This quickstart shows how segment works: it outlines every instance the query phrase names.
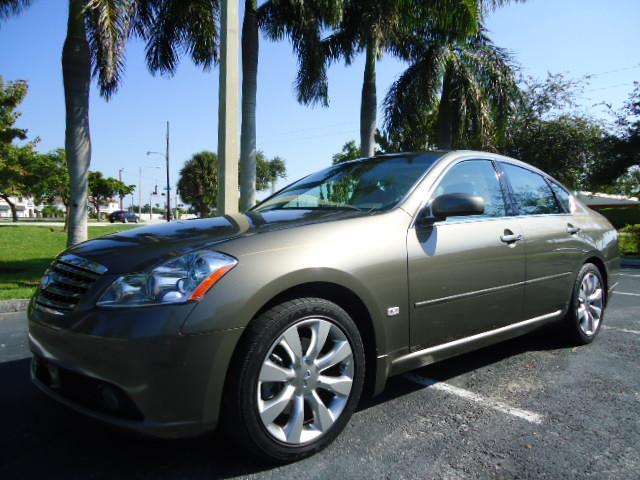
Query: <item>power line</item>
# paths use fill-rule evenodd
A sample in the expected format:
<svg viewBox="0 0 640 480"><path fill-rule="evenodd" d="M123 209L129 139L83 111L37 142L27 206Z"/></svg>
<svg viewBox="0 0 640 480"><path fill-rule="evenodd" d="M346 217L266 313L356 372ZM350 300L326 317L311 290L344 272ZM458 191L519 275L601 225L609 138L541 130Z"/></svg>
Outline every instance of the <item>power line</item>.
<svg viewBox="0 0 640 480"><path fill-rule="evenodd" d="M584 75L587 79L588 78L600 76L609 74L616 73L633 70L636 69L640 68L640 64L638 64L631 66L627 67L599 72Z"/></svg>
<svg viewBox="0 0 640 480"><path fill-rule="evenodd" d="M596 91L614 88L624 86L632 85L635 83L633 82L625 82L623 83L615 84L601 87L597 88L587 89L583 91L585 92Z"/></svg>

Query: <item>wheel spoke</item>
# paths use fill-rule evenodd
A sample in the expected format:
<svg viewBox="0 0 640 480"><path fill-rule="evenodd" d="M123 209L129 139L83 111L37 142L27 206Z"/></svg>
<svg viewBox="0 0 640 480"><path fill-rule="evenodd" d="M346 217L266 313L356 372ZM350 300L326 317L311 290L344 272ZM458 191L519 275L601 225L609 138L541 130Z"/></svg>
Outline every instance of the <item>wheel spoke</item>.
<svg viewBox="0 0 640 480"><path fill-rule="evenodd" d="M340 396L348 396L351 390L353 379L345 375L338 377L334 377L330 376L320 375L318 378L318 388L322 388Z"/></svg>
<svg viewBox="0 0 640 480"><path fill-rule="evenodd" d="M592 327L594 326L593 317L590 311L588 309L584 312L587 318L587 327L588 333L589 335L593 333L594 328Z"/></svg>
<svg viewBox="0 0 640 480"><path fill-rule="evenodd" d="M589 301L592 302L596 302L601 300L602 298L602 293L603 293L601 288L597 288L589 297Z"/></svg>
<svg viewBox="0 0 640 480"><path fill-rule="evenodd" d="M336 347L322 357L316 360L316 364L319 371L321 372L334 366L338 364L351 356L352 352L348 342L346 340L341 342L337 342Z"/></svg>
<svg viewBox="0 0 640 480"><path fill-rule="evenodd" d="M292 411L290 419L285 428L285 433L287 441L291 443L298 443L300 442L304 421L304 400L302 396L298 395L293 399Z"/></svg>
<svg viewBox="0 0 640 480"><path fill-rule="evenodd" d="M314 360L316 359L325 345L328 336L331 329L331 325L325 321L319 321L312 325L311 329L312 333L312 338L306 355L308 359Z"/></svg>
<svg viewBox="0 0 640 480"><path fill-rule="evenodd" d="M259 409L260 415L264 423L267 425L273 422L285 409L292 399L295 388L291 386L288 386L279 393L274 399L263 401L259 405Z"/></svg>
<svg viewBox="0 0 640 480"><path fill-rule="evenodd" d="M602 309L595 305L591 304L590 307L592 318L593 316L596 320L600 318L601 317Z"/></svg>
<svg viewBox="0 0 640 480"><path fill-rule="evenodd" d="M331 427L335 420L333 414L326 406L315 390L309 398L308 396L307 400L312 410L314 418L314 422L321 431L324 432Z"/></svg>
<svg viewBox="0 0 640 480"><path fill-rule="evenodd" d="M291 369L285 368L275 364L270 360L266 360L263 365L260 373L259 380L262 382L286 382L294 378L296 373Z"/></svg>
<svg viewBox="0 0 640 480"><path fill-rule="evenodd" d="M300 364L302 359L302 350L300 338L299 334L298 329L294 327L287 330L284 334L282 339L280 343L283 348L287 351L291 358L293 364Z"/></svg>

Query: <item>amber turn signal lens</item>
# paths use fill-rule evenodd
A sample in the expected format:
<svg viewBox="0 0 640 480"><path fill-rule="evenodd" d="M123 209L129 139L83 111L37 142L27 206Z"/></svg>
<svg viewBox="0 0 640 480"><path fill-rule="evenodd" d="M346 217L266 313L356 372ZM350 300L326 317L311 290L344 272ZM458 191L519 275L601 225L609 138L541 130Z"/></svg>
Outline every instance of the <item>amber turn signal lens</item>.
<svg viewBox="0 0 640 480"><path fill-rule="evenodd" d="M220 268L213 273L200 284L193 292L190 296L188 300L198 300L202 298L209 290L216 283L229 271L235 266L235 262L234 264L227 265Z"/></svg>

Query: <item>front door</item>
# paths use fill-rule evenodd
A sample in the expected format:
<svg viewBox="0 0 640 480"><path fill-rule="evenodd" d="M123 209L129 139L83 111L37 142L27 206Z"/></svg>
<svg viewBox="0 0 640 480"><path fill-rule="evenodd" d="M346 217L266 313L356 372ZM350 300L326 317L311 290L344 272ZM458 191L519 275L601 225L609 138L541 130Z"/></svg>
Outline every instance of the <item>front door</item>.
<svg viewBox="0 0 640 480"><path fill-rule="evenodd" d="M483 215L452 217L429 226L415 226L409 230L407 242L408 252L409 295L411 314L411 343L414 350L430 347L498 328L523 319L522 303L525 274L525 259L522 232L517 219L508 215L502 186L492 162L488 160L463 160L450 168L437 185L431 197L451 193L466 193L481 196L485 202L485 211Z"/></svg>

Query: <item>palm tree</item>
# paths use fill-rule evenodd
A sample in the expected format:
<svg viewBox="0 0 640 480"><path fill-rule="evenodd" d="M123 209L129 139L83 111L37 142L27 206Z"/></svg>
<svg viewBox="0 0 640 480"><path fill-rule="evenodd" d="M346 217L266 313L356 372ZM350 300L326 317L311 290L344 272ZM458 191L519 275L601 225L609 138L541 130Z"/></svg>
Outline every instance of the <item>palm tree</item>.
<svg viewBox="0 0 640 480"><path fill-rule="evenodd" d="M348 65L358 53L365 52L365 64L361 98L360 123L360 137L361 155L366 156L374 155L377 109L376 74L376 63L385 51L403 58L408 54L406 47L411 39L433 36L464 36L477 32L481 9L478 2L465 0L450 0L435 2L425 2L421 0L373 0L365 2L349 2L345 4L343 19L330 35L323 39L315 50L317 54L302 56L297 85L299 102L306 104L320 103L328 105L326 68L332 63L341 59Z"/></svg>
<svg viewBox="0 0 640 480"><path fill-rule="evenodd" d="M401 139L404 148L423 148L426 140L444 149L463 147L492 148L503 139L507 120L520 97L520 92L515 79L513 64L508 52L494 45L485 33L481 32L464 40L425 42L413 45L413 62L390 88L384 101L386 129L393 137ZM426 138L429 125L435 132L436 142ZM414 131L416 124L422 128L422 133Z"/></svg>
<svg viewBox="0 0 640 480"><path fill-rule="evenodd" d="M247 210L255 204L257 175L256 114L257 80L259 57L259 28L262 28L270 39L275 40L289 38L298 56L309 55L314 46L319 44L320 34L323 28L334 25L340 18L344 0L327 0L320 2L306 2L302 0L268 0L258 7L257 0L245 0L245 8L242 30L242 105L240 168L240 210Z"/></svg>

